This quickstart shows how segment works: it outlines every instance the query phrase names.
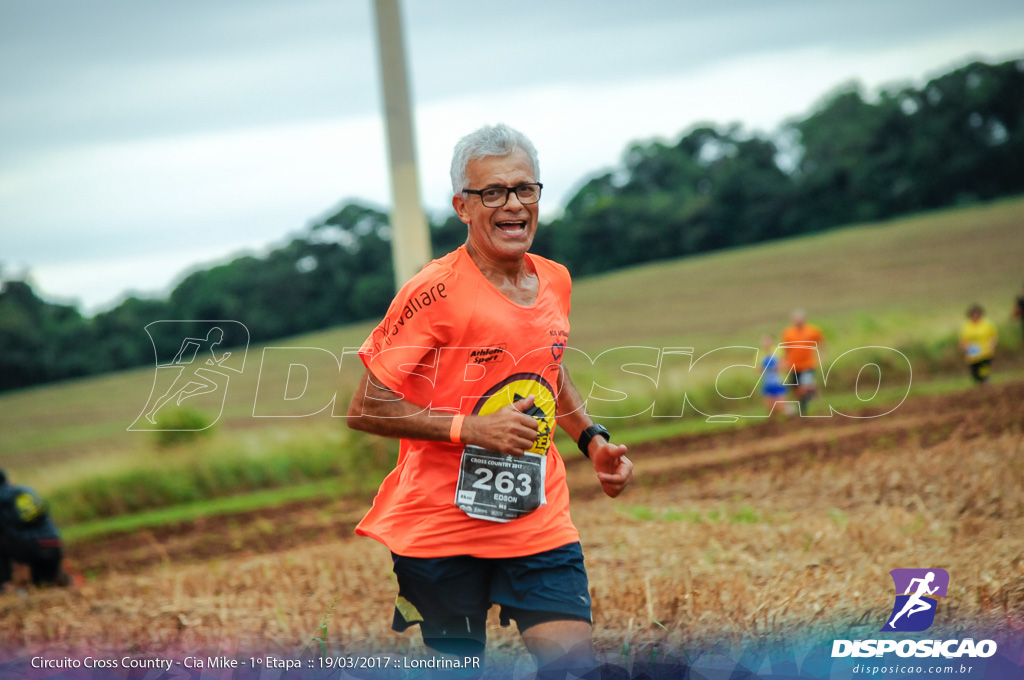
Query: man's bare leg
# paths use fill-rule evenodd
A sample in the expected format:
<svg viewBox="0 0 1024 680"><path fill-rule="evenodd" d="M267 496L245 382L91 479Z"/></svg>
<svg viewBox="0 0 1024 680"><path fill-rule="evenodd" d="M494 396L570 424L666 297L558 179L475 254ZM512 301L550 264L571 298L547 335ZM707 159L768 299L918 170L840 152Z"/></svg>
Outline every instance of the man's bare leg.
<svg viewBox="0 0 1024 680"><path fill-rule="evenodd" d="M586 622L574 620L542 622L522 631L522 639L528 651L533 655L538 667L537 676L538 680L561 680L567 677L567 672L576 677L596 677L597 663L593 653L592 640L592 625Z"/></svg>

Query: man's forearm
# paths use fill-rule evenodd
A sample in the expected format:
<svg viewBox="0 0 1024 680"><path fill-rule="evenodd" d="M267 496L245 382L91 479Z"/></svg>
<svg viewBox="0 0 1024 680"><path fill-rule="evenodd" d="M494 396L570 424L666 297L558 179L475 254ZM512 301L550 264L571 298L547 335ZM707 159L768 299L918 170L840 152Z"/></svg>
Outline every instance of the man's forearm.
<svg viewBox="0 0 1024 680"><path fill-rule="evenodd" d="M354 395L347 414L348 426L353 429L381 436L437 441L449 441L452 422L454 414L443 411L434 411L411 403L384 386L367 371Z"/></svg>
<svg viewBox="0 0 1024 680"><path fill-rule="evenodd" d="M450 411L424 408L405 400L382 384L367 370L348 410L348 424L350 428L377 435L397 438L436 441L448 441L469 444L511 455L521 455L535 444L538 431L538 421L522 412L533 405L533 396L514 403L486 416L456 416ZM458 417L463 425L453 433L453 425Z"/></svg>
<svg viewBox="0 0 1024 680"><path fill-rule="evenodd" d="M557 423L574 441L578 441L584 429L592 425L593 421L587 413L585 407L585 403L571 379L567 369L562 365L559 376L558 406L556 417Z"/></svg>

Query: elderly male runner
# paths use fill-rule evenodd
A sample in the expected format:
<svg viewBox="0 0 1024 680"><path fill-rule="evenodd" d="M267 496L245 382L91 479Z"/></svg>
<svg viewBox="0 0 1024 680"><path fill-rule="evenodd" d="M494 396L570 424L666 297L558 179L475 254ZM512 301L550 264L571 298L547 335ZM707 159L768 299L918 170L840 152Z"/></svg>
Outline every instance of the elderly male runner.
<svg viewBox="0 0 1024 680"><path fill-rule="evenodd" d="M453 207L469 230L466 244L426 266L399 291L385 317L359 350L367 370L349 408L348 426L375 434L401 438L399 460L355 532L378 539L391 550L399 587L392 627L399 632L419 622L425 644L444 653L478 655L484 650L486 615L491 604L499 604L502 625L514 619L526 646L541 670L574 669L577 675L593 665L590 594L578 534L570 518L565 466L552 440L555 419L590 459L605 494L615 498L633 478L625 446L611 444L607 430L593 423L561 360L568 339L571 279L565 267L528 252L536 232L541 188L535 147L523 134L503 124L480 128L457 142L452 163Z"/></svg>

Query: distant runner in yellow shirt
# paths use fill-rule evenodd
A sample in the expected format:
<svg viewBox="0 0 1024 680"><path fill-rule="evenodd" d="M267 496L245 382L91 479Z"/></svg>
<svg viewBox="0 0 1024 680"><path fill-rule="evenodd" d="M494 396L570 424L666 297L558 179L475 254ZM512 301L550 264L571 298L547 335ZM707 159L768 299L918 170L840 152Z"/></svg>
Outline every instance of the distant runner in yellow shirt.
<svg viewBox="0 0 1024 680"><path fill-rule="evenodd" d="M984 316L984 311L980 304L974 304L969 308L967 313L968 319L960 330L960 348L969 367L973 378L979 385L987 382L998 338L998 333L994 324Z"/></svg>

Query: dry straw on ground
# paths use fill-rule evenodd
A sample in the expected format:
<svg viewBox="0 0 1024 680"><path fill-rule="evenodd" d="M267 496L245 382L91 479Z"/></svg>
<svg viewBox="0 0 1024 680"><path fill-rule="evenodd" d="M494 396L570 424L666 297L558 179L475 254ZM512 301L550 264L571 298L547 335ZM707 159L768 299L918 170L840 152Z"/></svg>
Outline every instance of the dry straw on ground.
<svg viewBox="0 0 1024 680"><path fill-rule="evenodd" d="M578 492L572 511L584 544L594 599L595 633L600 650L610 653L656 643L663 649L688 649L719 639L764 639L832 631L877 632L892 605L891 568L943 567L952 575L948 597L941 603L934 631L974 628L1024 631L1024 442L1018 414L996 435L980 436L961 428L936 445L903 440L891 446L876 437L869 446L827 455L782 456L687 476L680 472L661 485L640 483L618 501ZM321 536L319 542L263 554L231 554L182 563L167 548L153 565L130 572L107 571L76 590L36 590L0 597L0 638L8 650L75 650L162 653L272 651L293 655L309 649L328 615L326 647L330 653L379 650L399 653L423 651L418 633L396 634L388 630L395 587L386 548L346 533ZM513 655L520 652L514 631L498 628L494 620L490 650ZM306 514L277 517L277 531L310 518ZM662 450L650 454L652 465L668 454ZM771 446L771 441L750 440L748 447ZM639 448L636 463L642 476L645 461ZM689 454L678 454L681 471Z"/></svg>

